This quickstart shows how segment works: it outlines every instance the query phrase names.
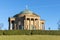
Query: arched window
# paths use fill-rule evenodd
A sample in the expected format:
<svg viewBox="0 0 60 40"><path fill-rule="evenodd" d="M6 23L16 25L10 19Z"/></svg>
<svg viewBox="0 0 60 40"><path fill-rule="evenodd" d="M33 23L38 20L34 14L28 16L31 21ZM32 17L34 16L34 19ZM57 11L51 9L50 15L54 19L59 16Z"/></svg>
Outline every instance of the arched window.
<svg viewBox="0 0 60 40"><path fill-rule="evenodd" d="M28 17L27 20L30 20Z"/></svg>
<svg viewBox="0 0 60 40"><path fill-rule="evenodd" d="M34 19L37 20L39 19Z"/></svg>
<svg viewBox="0 0 60 40"><path fill-rule="evenodd" d="M31 18L32 21L35 19Z"/></svg>

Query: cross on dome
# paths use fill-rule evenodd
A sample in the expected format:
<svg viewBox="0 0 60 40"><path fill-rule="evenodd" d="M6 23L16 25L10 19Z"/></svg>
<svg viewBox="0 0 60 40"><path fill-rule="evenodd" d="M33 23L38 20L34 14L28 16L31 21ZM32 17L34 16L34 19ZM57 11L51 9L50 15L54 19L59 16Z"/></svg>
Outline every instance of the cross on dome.
<svg viewBox="0 0 60 40"><path fill-rule="evenodd" d="M28 10L28 5L26 5L25 9Z"/></svg>

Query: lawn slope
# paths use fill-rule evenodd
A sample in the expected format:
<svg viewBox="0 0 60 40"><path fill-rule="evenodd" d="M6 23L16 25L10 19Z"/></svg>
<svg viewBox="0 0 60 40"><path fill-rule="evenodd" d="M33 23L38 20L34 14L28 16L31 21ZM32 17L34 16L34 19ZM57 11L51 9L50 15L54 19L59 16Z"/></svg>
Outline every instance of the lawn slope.
<svg viewBox="0 0 60 40"><path fill-rule="evenodd" d="M60 36L52 35L0 35L0 40L60 40Z"/></svg>

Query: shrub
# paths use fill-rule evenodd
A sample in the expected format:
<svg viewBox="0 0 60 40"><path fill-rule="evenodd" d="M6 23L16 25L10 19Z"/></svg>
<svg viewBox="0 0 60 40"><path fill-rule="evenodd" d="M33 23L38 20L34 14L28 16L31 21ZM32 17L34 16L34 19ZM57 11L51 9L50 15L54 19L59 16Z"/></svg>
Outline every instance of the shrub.
<svg viewBox="0 0 60 40"><path fill-rule="evenodd" d="M3 33L3 35L29 35L30 34L28 30L5 30Z"/></svg>
<svg viewBox="0 0 60 40"><path fill-rule="evenodd" d="M0 31L0 35L3 35L3 31L1 29Z"/></svg>
<svg viewBox="0 0 60 40"><path fill-rule="evenodd" d="M60 35L60 31L56 30L0 30L0 35Z"/></svg>

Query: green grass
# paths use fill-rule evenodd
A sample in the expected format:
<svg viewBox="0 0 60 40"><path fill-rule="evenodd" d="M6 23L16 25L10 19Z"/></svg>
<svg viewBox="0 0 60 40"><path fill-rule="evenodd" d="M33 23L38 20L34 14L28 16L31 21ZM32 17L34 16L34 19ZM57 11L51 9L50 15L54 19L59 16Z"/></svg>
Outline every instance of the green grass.
<svg viewBox="0 0 60 40"><path fill-rule="evenodd" d="M52 35L0 35L0 40L60 40L60 36Z"/></svg>

